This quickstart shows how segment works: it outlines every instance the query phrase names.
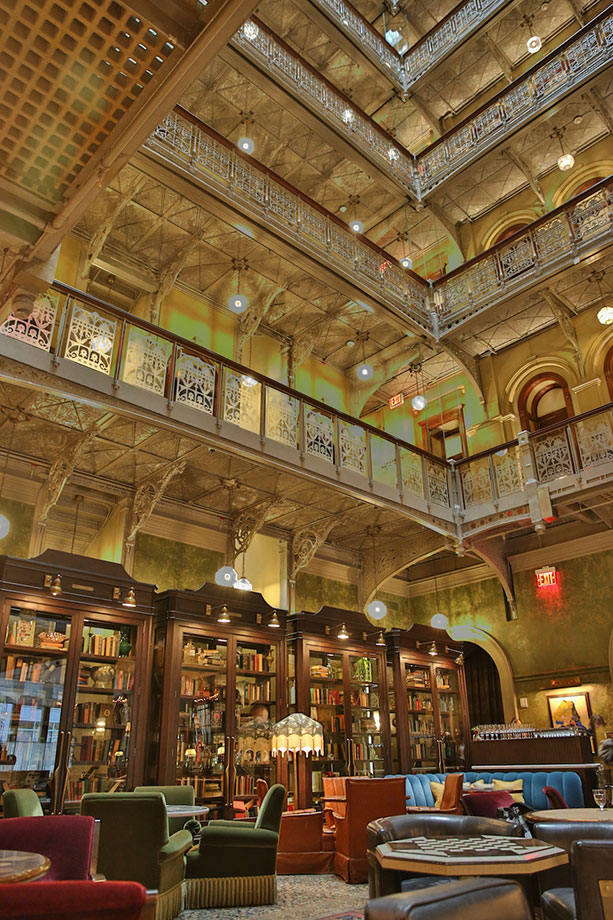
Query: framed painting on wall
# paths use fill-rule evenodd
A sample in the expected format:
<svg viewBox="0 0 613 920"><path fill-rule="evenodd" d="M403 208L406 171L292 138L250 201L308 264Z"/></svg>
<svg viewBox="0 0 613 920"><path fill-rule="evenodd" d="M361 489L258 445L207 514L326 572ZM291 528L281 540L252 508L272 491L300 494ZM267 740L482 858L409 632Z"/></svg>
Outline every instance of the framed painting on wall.
<svg viewBox="0 0 613 920"><path fill-rule="evenodd" d="M556 696L551 695L547 696L551 723L553 727L558 728L576 726L583 726L586 730L590 728L591 709L589 693L572 693Z"/></svg>

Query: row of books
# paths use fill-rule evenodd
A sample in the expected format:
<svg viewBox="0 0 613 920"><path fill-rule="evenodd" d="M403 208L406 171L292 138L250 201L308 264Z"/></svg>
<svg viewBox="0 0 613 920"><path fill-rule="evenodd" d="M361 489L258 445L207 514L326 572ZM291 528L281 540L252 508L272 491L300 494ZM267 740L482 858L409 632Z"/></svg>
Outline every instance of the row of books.
<svg viewBox="0 0 613 920"><path fill-rule="evenodd" d="M413 759L432 759L436 757L436 753L434 743L433 741L411 741L411 751Z"/></svg>
<svg viewBox="0 0 613 920"><path fill-rule="evenodd" d="M130 669L116 668L113 680L113 687L103 687L111 691L129 691L133 689L134 685L134 672ZM91 686L92 675L90 666L80 668L78 679L78 687L81 692L86 692Z"/></svg>
<svg viewBox="0 0 613 920"><path fill-rule="evenodd" d="M118 751L122 750L125 746L125 740L121 738L107 739L102 739L96 738L92 735L83 735L80 739L76 739L73 748L73 763L79 763L94 762L101 763L115 760ZM123 751L124 755L127 753Z"/></svg>
<svg viewBox="0 0 613 920"><path fill-rule="evenodd" d="M271 692L270 681L267 680L259 683L249 682L237 682L237 688L244 703L262 701L271 702Z"/></svg>
<svg viewBox="0 0 613 920"><path fill-rule="evenodd" d="M239 795L241 796L254 794L255 784L254 777L246 775L235 776L235 795Z"/></svg>
<svg viewBox="0 0 613 920"><path fill-rule="evenodd" d="M430 735L434 733L434 723L432 719L421 717L420 717L409 720L409 729L411 733L424 734Z"/></svg>
<svg viewBox="0 0 613 920"><path fill-rule="evenodd" d="M196 677L192 677L182 673L181 678L181 687L180 691L182 696L193 696L208 695L210 694L210 690L208 682L206 678Z"/></svg>
<svg viewBox="0 0 613 920"><path fill-rule="evenodd" d="M187 740L179 739L177 746L177 761L182 762L187 760L192 763L208 769L218 766L221 768L224 755L223 750L218 749L217 744L212 745L202 741Z"/></svg>
<svg viewBox="0 0 613 920"><path fill-rule="evenodd" d="M107 657L119 657L119 649L120 637L119 633L114 633L110 635L104 636L97 633L91 633L83 635L83 653L86 655L91 655Z"/></svg>
<svg viewBox="0 0 613 920"><path fill-rule="evenodd" d="M105 702L86 701L75 705L74 714L74 722L79 723L93 724L98 720L103 719L110 724L114 722L115 716L115 708L113 703Z"/></svg>
<svg viewBox="0 0 613 920"><path fill-rule="evenodd" d="M353 690L351 696L351 701L353 706L358 706L364 708L378 709L380 704L379 701L379 696L378 692L374 692L370 693L364 690L358 691Z"/></svg>
<svg viewBox="0 0 613 920"><path fill-rule="evenodd" d="M359 742L354 742L353 752L354 750L354 758L358 760L373 760L382 759L382 746L380 745L367 744Z"/></svg>
<svg viewBox="0 0 613 920"><path fill-rule="evenodd" d="M65 674L65 660L55 661L50 665L46 659L32 659L19 656L7 655L6 657L4 677L9 680L40 682L42 678L47 683L59 684L64 682Z"/></svg>
<svg viewBox="0 0 613 920"><path fill-rule="evenodd" d="M433 709L433 703L431 697L421 697L416 694L408 694L408 709L432 711Z"/></svg>
<svg viewBox="0 0 613 920"><path fill-rule="evenodd" d="M336 689L332 689L325 687L310 687L310 700L312 704L328 704L339 705L343 703L344 696L342 690Z"/></svg>
<svg viewBox="0 0 613 920"><path fill-rule="evenodd" d="M213 797L221 794L221 782L199 777L182 777L177 781L179 785L190 785L194 787L196 798L200 798Z"/></svg>
<svg viewBox="0 0 613 920"><path fill-rule="evenodd" d="M338 761L344 761L346 757L346 751L344 743L332 742L327 742L325 745L325 759L328 759Z"/></svg>
<svg viewBox="0 0 613 920"><path fill-rule="evenodd" d="M92 792L101 792L105 791L105 777L99 776L95 776L79 780L69 781L68 788L68 799L73 801L81 798L84 794Z"/></svg>
<svg viewBox="0 0 613 920"><path fill-rule="evenodd" d="M251 652L243 652L237 649L237 667L242 670L251 670L260 672L264 672L269 670L267 657L261 653Z"/></svg>
<svg viewBox="0 0 613 920"><path fill-rule="evenodd" d="M331 716L323 719L319 718L317 720L321 722L325 732L330 732L334 733L339 732L344 732L345 728L345 720L344 715L340 715L336 716Z"/></svg>

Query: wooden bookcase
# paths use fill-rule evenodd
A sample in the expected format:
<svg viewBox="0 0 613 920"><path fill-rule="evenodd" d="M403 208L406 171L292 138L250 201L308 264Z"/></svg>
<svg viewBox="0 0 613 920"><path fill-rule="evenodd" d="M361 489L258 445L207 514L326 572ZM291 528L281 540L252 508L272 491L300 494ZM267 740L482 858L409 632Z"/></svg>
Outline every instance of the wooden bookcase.
<svg viewBox="0 0 613 920"><path fill-rule="evenodd" d="M384 776L390 769L390 745L386 674L386 648L376 645L380 631L359 612L324 606L316 613L303 612L288 617L288 695L290 711L301 712L323 723L325 752L319 755L300 758L297 797L290 774L290 795L297 803L297 807L308 807L320 800L324 775L341 775ZM337 636L344 623L349 634L346 640Z"/></svg>
<svg viewBox="0 0 613 920"><path fill-rule="evenodd" d="M149 675L150 671L154 586L135 582L119 564L49 550L31 560L0 556L0 780L5 787L31 786L37 790L47 809L55 813L76 808L83 792L129 788L142 781L146 736Z"/></svg>
<svg viewBox="0 0 613 920"><path fill-rule="evenodd" d="M394 628L386 634L390 702L395 708L390 712L393 770L400 773L417 772L432 773L464 769L470 765L470 729L465 680L463 665L456 663L458 652L445 652L446 647L461 650L461 644L454 642L443 631L424 626L415 625L405 632Z"/></svg>
<svg viewBox="0 0 613 920"><path fill-rule="evenodd" d="M158 766L150 776L151 782L189 784L195 787L197 801L210 807L209 818L234 816L233 804L254 799L256 779L265 778L269 784L285 780L283 759L270 757L270 725L286 714L286 682L285 615L279 611L280 628L269 627L273 611L261 595L206 583L197 591L167 591L158 596L153 657L152 732L148 763ZM217 622L224 604L232 622L225 624Z"/></svg>

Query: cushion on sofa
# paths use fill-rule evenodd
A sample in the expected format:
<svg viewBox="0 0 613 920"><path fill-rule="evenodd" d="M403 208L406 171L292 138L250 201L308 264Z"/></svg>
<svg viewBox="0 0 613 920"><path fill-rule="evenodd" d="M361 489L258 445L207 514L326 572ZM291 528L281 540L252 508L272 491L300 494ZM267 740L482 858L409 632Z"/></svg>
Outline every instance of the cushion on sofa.
<svg viewBox="0 0 613 920"><path fill-rule="evenodd" d="M434 805L436 808L440 808L441 803L444 791L444 784L436 781L431 781L430 786L434 799Z"/></svg>
<svg viewBox="0 0 613 920"><path fill-rule="evenodd" d="M545 786L554 786L562 795L570 807L584 807L584 799L580 776L572 771L533 772L527 771L518 772L509 770L492 772L486 771L465 771L464 776L465 783L474 783L482 779L486 784L492 783L494 779L509 782L523 780L523 793L526 804L535 810L544 810L550 807L549 801L542 791ZM434 807L435 802L430 782L445 783L445 774L434 773L430 774L405 774L407 804L413 806L425 806Z"/></svg>
<svg viewBox="0 0 613 920"><path fill-rule="evenodd" d="M497 779L493 779L494 790L499 791L505 791L510 794L513 801L518 802L525 803L523 792L523 780L519 779L508 781Z"/></svg>

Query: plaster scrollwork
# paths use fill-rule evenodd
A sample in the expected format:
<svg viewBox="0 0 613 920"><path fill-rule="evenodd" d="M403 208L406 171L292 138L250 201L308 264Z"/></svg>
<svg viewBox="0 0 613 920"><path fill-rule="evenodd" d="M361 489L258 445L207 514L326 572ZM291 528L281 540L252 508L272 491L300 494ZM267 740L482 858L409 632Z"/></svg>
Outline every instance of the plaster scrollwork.
<svg viewBox="0 0 613 920"><path fill-rule="evenodd" d="M361 573L358 580L358 604L360 609L364 609L384 582L416 562L429 556L446 546L446 539L442 534L431 531L423 531L406 540L396 539L387 543L375 543L363 551Z"/></svg>
<svg viewBox="0 0 613 920"><path fill-rule="evenodd" d="M159 325L161 305L165 298L171 291L192 253L197 250L202 238L205 228L201 228L190 236L188 240L179 248L165 266L161 273L157 289L149 295L149 318L152 323Z"/></svg>
<svg viewBox="0 0 613 920"><path fill-rule="evenodd" d="M93 425L67 444L50 467L45 484L45 493L38 519L39 524L46 522L49 514L58 501L68 480L78 465L80 460L84 454L92 445L99 431L97 426Z"/></svg>
<svg viewBox="0 0 613 920"><path fill-rule="evenodd" d="M273 497L248 508L239 513L232 521L231 532L231 563L241 554L246 552L254 537L262 527L270 511L274 507L283 503L285 499Z"/></svg>
<svg viewBox="0 0 613 920"><path fill-rule="evenodd" d="M277 297L283 292L284 288L278 287L273 293L264 299L260 298L255 299L249 303L247 310L240 316L236 346L235 360L241 361L244 347L257 332L262 322L267 319Z"/></svg>
<svg viewBox="0 0 613 920"><path fill-rule="evenodd" d="M137 534L147 521L151 515L170 482L174 477L183 473L186 466L186 460L179 460L169 465L159 472L139 485L133 497L130 505L126 522L126 535L125 542L127 547L133 548Z"/></svg>
<svg viewBox="0 0 613 920"><path fill-rule="evenodd" d="M128 188L124 193L120 194L117 200L110 208L107 214L98 226L88 245L86 256L80 273L82 278L86 278L92 265L101 252L110 233L119 218L144 184L145 177L140 175Z"/></svg>
<svg viewBox="0 0 613 920"><path fill-rule="evenodd" d="M573 313L558 295L548 289L543 289L542 294L548 304L564 335L571 347L581 378L585 378L585 371L584 362L576 330L572 321L572 317Z"/></svg>

